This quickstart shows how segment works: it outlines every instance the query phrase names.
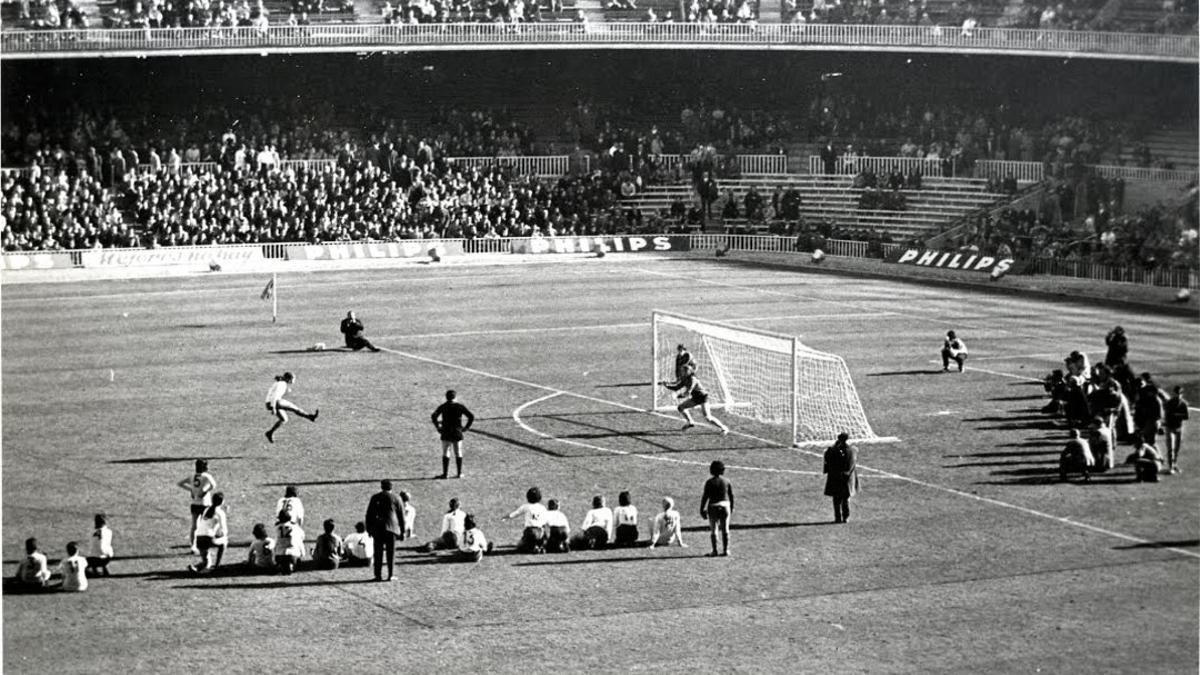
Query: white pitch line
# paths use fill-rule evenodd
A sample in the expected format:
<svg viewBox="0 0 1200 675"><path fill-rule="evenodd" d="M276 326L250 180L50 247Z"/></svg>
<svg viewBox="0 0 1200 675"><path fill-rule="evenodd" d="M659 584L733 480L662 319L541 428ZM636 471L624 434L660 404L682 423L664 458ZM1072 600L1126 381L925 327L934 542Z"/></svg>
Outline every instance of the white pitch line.
<svg viewBox="0 0 1200 675"><path fill-rule="evenodd" d="M528 407L562 395L562 393L555 392L529 401L513 410L512 419L523 429L530 433L553 441L615 455L636 457L643 459L695 466L709 466L707 462L636 453L609 448L555 436L536 429L524 422L521 417L521 413ZM815 471L808 471L745 466L727 465L728 468L741 470L817 476L822 474Z"/></svg>
<svg viewBox="0 0 1200 675"><path fill-rule="evenodd" d="M887 477L999 507L1008 509L1130 542L1152 546L1188 557L1200 559L1200 554L1181 549L1159 545L1152 541L1102 528L1068 518L1043 512L1037 510L931 483L859 464L860 468L878 473L880 477ZM558 395L564 395L635 411L667 417L655 411L649 411L625 404L598 398L505 376L385 347L380 350L404 357L489 378L539 389ZM780 447L779 443L736 432L731 432ZM802 449L796 450L821 458L821 453ZM1007 374L996 373L1008 377L1019 377Z"/></svg>

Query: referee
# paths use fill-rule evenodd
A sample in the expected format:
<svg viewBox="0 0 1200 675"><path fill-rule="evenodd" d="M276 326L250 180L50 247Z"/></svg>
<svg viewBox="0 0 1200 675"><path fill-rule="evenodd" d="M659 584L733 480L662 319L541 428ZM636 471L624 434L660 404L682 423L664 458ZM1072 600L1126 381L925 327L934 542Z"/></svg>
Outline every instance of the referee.
<svg viewBox="0 0 1200 675"><path fill-rule="evenodd" d="M431 415L431 420L439 432L442 443L443 456L442 461L442 472L439 478L444 479L448 478L448 471L451 448L454 451L458 478L462 478L463 474L462 467L462 448L463 434L470 428L474 421L474 416L469 409L456 401L456 390L448 390L445 395L446 401L439 406Z"/></svg>

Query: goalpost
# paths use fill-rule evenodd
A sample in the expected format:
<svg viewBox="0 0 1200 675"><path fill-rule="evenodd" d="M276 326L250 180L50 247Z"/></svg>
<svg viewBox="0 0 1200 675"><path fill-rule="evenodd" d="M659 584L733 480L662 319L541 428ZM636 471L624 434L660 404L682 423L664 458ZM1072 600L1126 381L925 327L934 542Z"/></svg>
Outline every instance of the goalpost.
<svg viewBox="0 0 1200 675"><path fill-rule="evenodd" d="M773 425L789 426L793 445L831 444L842 431L848 433L853 441L862 442L893 440L877 437L869 425L847 367L842 357L809 348L791 336L700 319L663 311L653 311L652 316L654 409L660 411L674 410L676 403L673 393L657 383L675 380L674 365L677 345L682 344L690 351L697 363L697 375L709 391L711 404L734 415Z"/></svg>

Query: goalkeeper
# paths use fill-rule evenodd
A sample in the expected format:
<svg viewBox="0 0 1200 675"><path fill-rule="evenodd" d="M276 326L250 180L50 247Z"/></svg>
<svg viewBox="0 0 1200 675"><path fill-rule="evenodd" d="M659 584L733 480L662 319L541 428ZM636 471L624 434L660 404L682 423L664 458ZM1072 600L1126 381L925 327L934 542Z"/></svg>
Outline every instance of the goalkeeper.
<svg viewBox="0 0 1200 675"><path fill-rule="evenodd" d="M695 375L695 365L687 365L682 370L682 376L675 383L668 383L662 380L659 384L671 390L681 392L676 398L682 399L677 408L686 421L683 430L690 429L696 425L688 410L692 408L699 407L706 421L720 429L723 435L730 433L728 427L712 415L708 401L708 395Z"/></svg>

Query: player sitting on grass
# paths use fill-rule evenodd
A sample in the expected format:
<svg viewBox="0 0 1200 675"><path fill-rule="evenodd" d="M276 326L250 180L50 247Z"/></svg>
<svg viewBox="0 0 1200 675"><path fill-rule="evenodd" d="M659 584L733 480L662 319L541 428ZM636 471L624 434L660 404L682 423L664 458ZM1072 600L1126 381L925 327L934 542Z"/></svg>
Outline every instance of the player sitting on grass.
<svg viewBox="0 0 1200 675"><path fill-rule="evenodd" d="M360 521L355 524L355 532L347 536L344 541L344 547L346 554L346 566L369 566L372 561L374 543L372 537L366 531L366 527L364 521Z"/></svg>
<svg viewBox="0 0 1200 675"><path fill-rule="evenodd" d="M298 564L305 556L306 551L304 541L305 534L302 528L291 521L291 515L285 511L280 511L276 528L275 561L276 567L281 574L289 575L294 572Z"/></svg>
<svg viewBox="0 0 1200 675"><path fill-rule="evenodd" d="M93 576L109 576L108 565L114 555L114 551L112 542L113 536L112 530L107 526L107 518L105 514L95 514L94 519L94 529L91 540L91 550L87 559L88 563L87 573Z"/></svg>
<svg viewBox="0 0 1200 675"><path fill-rule="evenodd" d="M60 562L59 569L61 576L61 590L71 592L82 592L88 589L88 580L86 575L87 561L83 556L79 555L77 543L73 541L66 544L67 557Z"/></svg>
<svg viewBox="0 0 1200 675"><path fill-rule="evenodd" d="M311 415L283 397L288 393L290 385L295 382L295 377L291 372L286 372L282 375L276 376L275 381L269 389L266 399L266 406L268 411L278 419L273 426L265 434L268 441L274 443L274 432L289 420L285 411L290 411L314 423L319 415L319 410L315 410Z"/></svg>
<svg viewBox="0 0 1200 675"><path fill-rule="evenodd" d="M220 491L212 495L212 503L201 516L197 524L196 542L200 553L200 562L189 566L189 570L195 573L207 574L212 572L219 565L228 542L227 517L223 506L224 496Z"/></svg>
<svg viewBox="0 0 1200 675"><path fill-rule="evenodd" d="M421 547L424 552L431 552L438 550L458 550L465 528L465 521L466 513L460 509L460 501L456 498L451 498L449 502L449 509L442 519L441 533L437 539L428 542Z"/></svg>
<svg viewBox="0 0 1200 675"><path fill-rule="evenodd" d="M413 535L415 520L415 508L411 502L411 496L406 491L402 491L398 494L402 507L402 533L398 538L399 540L412 539Z"/></svg>
<svg viewBox="0 0 1200 675"><path fill-rule="evenodd" d="M612 511L616 527L614 546L619 547L629 547L636 546L639 538L638 524L638 510L632 503L630 493L622 490L618 497L618 507Z"/></svg>
<svg viewBox="0 0 1200 675"><path fill-rule="evenodd" d="M567 516L560 510L557 500L553 499L548 501L547 526L549 531L546 550L550 552L570 552L570 526Z"/></svg>
<svg viewBox="0 0 1200 675"><path fill-rule="evenodd" d="M262 523L255 523L252 531L254 539L250 547L247 562L247 567L252 574L275 569L274 554L275 541L267 535L266 526Z"/></svg>
<svg viewBox="0 0 1200 675"><path fill-rule="evenodd" d="M592 509L588 511L580 527L581 531L576 537L575 548L584 549L598 549L603 548L613 541L613 512L605 504L604 497L598 495L593 498Z"/></svg>
<svg viewBox="0 0 1200 675"><path fill-rule="evenodd" d="M501 519L508 520L524 515L524 527L521 540L517 548L518 552L529 553L543 553L547 537L545 530L547 518L547 510L541 503L542 496L539 488L533 487L526 492L527 503L523 504L511 513Z"/></svg>
<svg viewBox="0 0 1200 675"><path fill-rule="evenodd" d="M29 591L40 591L46 588L51 578L46 555L39 550L37 539L32 537L25 540L25 555L21 560L18 566L15 578L15 584L18 589Z"/></svg>
<svg viewBox="0 0 1200 675"><path fill-rule="evenodd" d="M350 349L357 351L366 348L373 352L377 352L381 350L371 343L364 335L364 327L362 322L358 320L353 311L349 311L345 319L343 319L340 325L340 331L344 336L345 346Z"/></svg>
<svg viewBox="0 0 1200 675"><path fill-rule="evenodd" d="M1139 439L1136 443L1134 452L1126 459L1127 463L1134 466L1136 481L1141 482L1158 482L1162 465L1161 457L1154 446L1150 445Z"/></svg>
<svg viewBox="0 0 1200 675"><path fill-rule="evenodd" d="M303 527L305 516L305 512L303 504L298 495L298 488L292 484L285 487L285 493L283 497L278 500L275 508L275 512L286 511L291 515L293 522Z"/></svg>
<svg viewBox="0 0 1200 675"><path fill-rule="evenodd" d="M663 497L663 511L654 518L649 548L653 549L659 545L668 545L675 543L682 547L687 547L681 536L681 516L675 508L674 500L670 497Z"/></svg>
<svg viewBox="0 0 1200 675"><path fill-rule="evenodd" d="M319 535L316 540L313 553L313 559L317 568L324 570L337 570L344 557L343 543L341 537L335 533L335 520L328 519L323 522L323 534Z"/></svg>
<svg viewBox="0 0 1200 675"><path fill-rule="evenodd" d="M699 407L706 421L720 429L723 434L728 434L729 430L726 426L712 415L708 401L708 395L695 375L695 365L683 367L684 376L673 383L660 382L659 384L671 390L682 392L676 397L683 400L676 408L687 422L682 429L686 430L696 426L688 410L694 407Z"/></svg>
<svg viewBox="0 0 1200 675"><path fill-rule="evenodd" d="M473 514L467 514L464 518L464 531L462 540L456 555L458 560L466 562L479 562L487 551L491 550L492 546L487 540L484 534L478 527Z"/></svg>

